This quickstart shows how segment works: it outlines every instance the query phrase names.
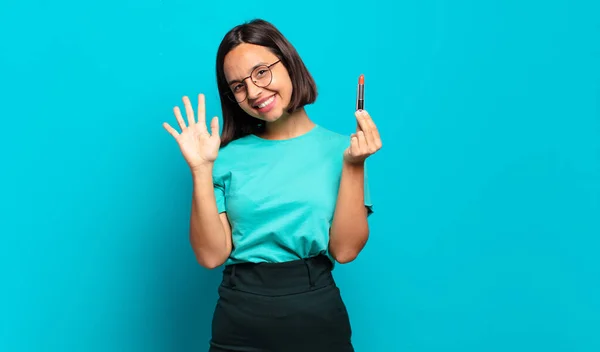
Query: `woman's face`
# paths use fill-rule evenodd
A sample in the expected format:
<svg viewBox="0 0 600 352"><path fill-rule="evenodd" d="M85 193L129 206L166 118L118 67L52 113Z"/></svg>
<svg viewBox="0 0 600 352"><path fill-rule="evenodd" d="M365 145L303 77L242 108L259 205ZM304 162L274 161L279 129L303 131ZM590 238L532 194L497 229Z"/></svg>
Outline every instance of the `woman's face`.
<svg viewBox="0 0 600 352"><path fill-rule="evenodd" d="M225 56L224 63L224 73L230 89L237 100L240 107L248 114L263 121L271 122L275 121L285 114L290 103L293 87L288 72L279 58L265 47L246 43L242 43L236 47Z"/></svg>

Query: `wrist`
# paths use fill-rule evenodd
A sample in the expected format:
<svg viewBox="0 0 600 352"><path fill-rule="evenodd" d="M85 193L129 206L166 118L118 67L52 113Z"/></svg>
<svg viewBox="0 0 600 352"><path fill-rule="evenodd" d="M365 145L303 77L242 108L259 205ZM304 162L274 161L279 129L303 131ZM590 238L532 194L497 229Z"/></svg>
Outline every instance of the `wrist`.
<svg viewBox="0 0 600 352"><path fill-rule="evenodd" d="M353 162L344 159L343 164L343 168L346 169L354 171L354 170L359 171L360 171L364 170L365 162L365 160L357 161L351 161Z"/></svg>
<svg viewBox="0 0 600 352"><path fill-rule="evenodd" d="M213 163L208 163L204 164L196 165L190 167L191 172L194 177L203 175L207 174L212 175L213 165Z"/></svg>

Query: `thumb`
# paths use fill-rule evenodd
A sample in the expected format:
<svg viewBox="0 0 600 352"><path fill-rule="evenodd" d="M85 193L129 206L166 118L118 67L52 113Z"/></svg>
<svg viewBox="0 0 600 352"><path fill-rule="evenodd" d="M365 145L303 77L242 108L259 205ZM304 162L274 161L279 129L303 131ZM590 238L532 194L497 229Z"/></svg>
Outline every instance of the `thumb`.
<svg viewBox="0 0 600 352"><path fill-rule="evenodd" d="M352 133L350 137L350 144L346 150L345 151L345 152L348 156L352 154L352 149L355 148L356 150L357 146L358 140L356 133Z"/></svg>

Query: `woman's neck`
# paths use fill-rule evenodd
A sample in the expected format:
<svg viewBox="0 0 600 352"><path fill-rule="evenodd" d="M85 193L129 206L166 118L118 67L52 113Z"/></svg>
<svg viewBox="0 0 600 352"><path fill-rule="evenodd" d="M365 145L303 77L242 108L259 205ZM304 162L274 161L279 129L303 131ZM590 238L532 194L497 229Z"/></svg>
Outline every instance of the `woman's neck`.
<svg viewBox="0 0 600 352"><path fill-rule="evenodd" d="M273 122L267 123L266 128L260 137L267 139L271 139L275 140L280 139L286 139L293 138L306 133L312 129L316 124L310 120L304 108L300 108L292 113L284 116Z"/></svg>

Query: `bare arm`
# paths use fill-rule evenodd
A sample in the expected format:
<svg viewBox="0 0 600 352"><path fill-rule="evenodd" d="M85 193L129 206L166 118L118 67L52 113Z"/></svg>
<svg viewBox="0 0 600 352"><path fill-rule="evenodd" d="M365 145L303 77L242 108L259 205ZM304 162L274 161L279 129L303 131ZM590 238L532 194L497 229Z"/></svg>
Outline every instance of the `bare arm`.
<svg viewBox="0 0 600 352"><path fill-rule="evenodd" d="M226 213L219 214L217 208L213 189L212 176L212 167L203 167L192 172L193 182L193 192L192 207L190 219L190 242L198 262L204 267L212 269L221 265L226 261L232 249L231 230Z"/></svg>
<svg viewBox="0 0 600 352"><path fill-rule="evenodd" d="M174 107L173 111L181 131L179 132L166 122L162 125L176 140L185 159L189 166L192 173L193 183L192 208L190 218L190 242L199 264L207 268L214 268L224 263L231 251L231 229L225 213L219 214L216 204L213 185L212 174L214 163L218 155L220 145L219 122L217 117L213 117L210 124L211 129L210 134L206 126L205 109L205 98L204 94L198 94L198 110L196 118L188 96L183 96L183 101L187 117L187 125L178 106Z"/></svg>
<svg viewBox="0 0 600 352"><path fill-rule="evenodd" d="M367 210L364 204L364 164L357 165L344 163L335 211L332 224L330 231L330 242L329 247L332 255L339 263L347 263L355 259L364 247L369 237L369 228L367 220Z"/></svg>
<svg viewBox="0 0 600 352"><path fill-rule="evenodd" d="M348 263L355 259L364 247L369 237L369 228L367 219L368 211L364 203L365 159L377 152L382 146L380 135L370 115L366 111L362 110L355 113L357 121L357 132L351 136L351 142L344 154L344 159L335 210L332 225L330 231L330 237L329 250L333 257L340 263Z"/></svg>

